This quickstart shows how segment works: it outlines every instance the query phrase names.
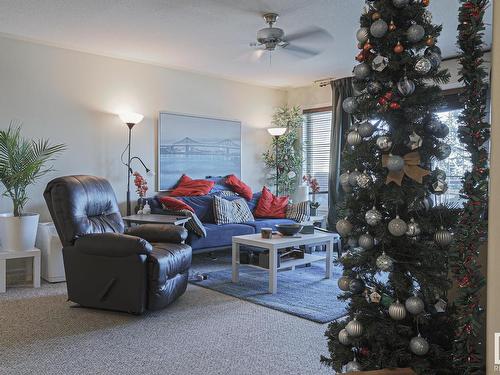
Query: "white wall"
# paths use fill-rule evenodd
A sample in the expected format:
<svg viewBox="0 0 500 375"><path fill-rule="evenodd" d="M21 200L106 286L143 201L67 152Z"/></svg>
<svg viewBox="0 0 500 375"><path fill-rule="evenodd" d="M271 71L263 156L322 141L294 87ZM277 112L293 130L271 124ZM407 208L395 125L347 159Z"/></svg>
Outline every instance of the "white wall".
<svg viewBox="0 0 500 375"><path fill-rule="evenodd" d="M317 108L331 105L332 98L330 85L321 88L319 85L311 85L309 86L294 88L288 90L288 105L293 106L300 106L304 109ZM444 89L457 88L462 84L458 82L458 69L459 67L457 59L447 60L442 63L442 67L448 69L451 75L450 82L442 87ZM485 63L488 68L491 64L491 54L489 53L485 55Z"/></svg>
<svg viewBox="0 0 500 375"><path fill-rule="evenodd" d="M23 134L28 137L48 137L53 143L65 143L69 148L54 165L57 171L47 176L30 190L31 201L26 209L42 213L42 221L48 218L42 193L46 183L55 176L71 174L92 174L109 178L121 203L125 201L126 181L126 169L119 163L120 155L127 142L127 129L115 114L124 111L135 111L145 115L145 119L133 129L132 154L140 157L150 166L155 166L155 130L158 112L162 110L240 120L242 124L242 178L255 189L262 188L264 174L260 156L269 144L269 137L265 129L270 126L270 119L275 107L286 103L286 92L190 73L68 50L0 37L0 50L2 54L0 61L0 128L5 129L13 118L23 121ZM12 209L7 198L0 198L0 213Z"/></svg>

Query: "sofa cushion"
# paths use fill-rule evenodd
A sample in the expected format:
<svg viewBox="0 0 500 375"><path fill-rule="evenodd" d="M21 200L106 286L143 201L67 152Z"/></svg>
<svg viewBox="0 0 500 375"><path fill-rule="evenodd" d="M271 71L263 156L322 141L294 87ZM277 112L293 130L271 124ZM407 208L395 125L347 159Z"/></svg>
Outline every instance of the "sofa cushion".
<svg viewBox="0 0 500 375"><path fill-rule="evenodd" d="M214 195L213 200L213 204L215 220L218 225L224 224L237 223L243 223L255 220L244 198L241 198L233 200L228 200Z"/></svg>
<svg viewBox="0 0 500 375"><path fill-rule="evenodd" d="M200 196L208 194L216 182L213 181L200 179L194 180L187 175L183 175L180 179L176 187L171 191L169 195L174 197L189 196Z"/></svg>
<svg viewBox="0 0 500 375"><path fill-rule="evenodd" d="M173 197L167 196L163 196L158 198L161 203L166 210L188 210L194 213L194 209L183 201L179 199Z"/></svg>
<svg viewBox="0 0 500 375"><path fill-rule="evenodd" d="M253 222L249 222L245 223L245 225L252 226L254 229L256 233L260 233L261 229L264 228L271 228L276 231L276 225L279 224L292 224L296 223L296 221L289 219L257 219Z"/></svg>
<svg viewBox="0 0 500 375"><path fill-rule="evenodd" d="M194 212L203 223L215 223L215 219L213 213L213 195L204 195L206 196L183 197L178 198L194 209Z"/></svg>
<svg viewBox="0 0 500 375"><path fill-rule="evenodd" d="M225 177L221 176L213 177L215 176L208 176L207 175L206 180L213 181L214 185L210 191L209 194L216 194L221 192L230 190L229 186L225 184Z"/></svg>
<svg viewBox="0 0 500 375"><path fill-rule="evenodd" d="M255 233L254 227L244 224L227 224L223 225L211 224L204 224L207 235L204 239L190 233L187 240L187 241L194 250L209 248L224 247L230 247L232 243L232 236L251 234Z"/></svg>
<svg viewBox="0 0 500 375"><path fill-rule="evenodd" d="M232 190L247 200L251 200L253 195L251 188L237 177L238 176L232 175L230 175L226 177L225 183L230 186Z"/></svg>
<svg viewBox="0 0 500 375"><path fill-rule="evenodd" d="M268 218L286 218L286 210L290 199L286 196L282 197L276 196L267 188L263 187L261 196L257 204L254 214L255 217Z"/></svg>
<svg viewBox="0 0 500 375"><path fill-rule="evenodd" d="M298 222L301 222L309 220L311 215L310 214L310 201L304 201L294 204L289 204L286 211L286 218L294 220Z"/></svg>

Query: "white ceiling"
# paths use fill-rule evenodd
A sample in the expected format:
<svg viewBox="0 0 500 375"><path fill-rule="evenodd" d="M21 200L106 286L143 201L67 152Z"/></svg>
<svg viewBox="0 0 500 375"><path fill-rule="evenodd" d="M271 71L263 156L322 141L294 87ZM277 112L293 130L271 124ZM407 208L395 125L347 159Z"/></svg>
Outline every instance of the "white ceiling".
<svg viewBox="0 0 500 375"><path fill-rule="evenodd" d="M354 35L358 27L358 20L364 4L364 0L0 0L0 33L62 47L204 73L240 81L275 87L292 87L306 85L317 79L350 75L354 63L353 57L357 52ZM249 58L249 42L255 41L255 32L265 25L260 15L268 10L281 14L277 26L290 33L313 27L320 27L329 31L333 37L300 45L322 49L322 53L310 59L297 59L281 52L273 53L271 66L267 57L253 63ZM439 44L445 56L456 56L456 36L458 0L431 0L430 10L434 13L434 22L443 24L445 28ZM488 43L491 44L491 28L488 28ZM491 22L491 8L487 22Z"/></svg>

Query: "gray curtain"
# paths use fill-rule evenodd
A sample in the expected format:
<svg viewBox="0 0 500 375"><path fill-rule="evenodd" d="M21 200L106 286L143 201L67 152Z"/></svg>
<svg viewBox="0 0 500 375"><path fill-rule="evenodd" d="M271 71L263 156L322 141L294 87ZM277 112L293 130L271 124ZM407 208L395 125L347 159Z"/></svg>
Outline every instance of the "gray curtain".
<svg viewBox="0 0 500 375"><path fill-rule="evenodd" d="M329 229L333 230L337 221L337 214L336 205L340 198L342 193L339 182L341 158L341 154L345 144L345 139L344 135L351 125L351 116L344 111L342 107L343 100L348 97L353 96L352 79L353 78L349 77L336 80L331 82L332 92L332 118L331 137L330 142L331 146L330 151L329 191L329 202L328 225Z"/></svg>

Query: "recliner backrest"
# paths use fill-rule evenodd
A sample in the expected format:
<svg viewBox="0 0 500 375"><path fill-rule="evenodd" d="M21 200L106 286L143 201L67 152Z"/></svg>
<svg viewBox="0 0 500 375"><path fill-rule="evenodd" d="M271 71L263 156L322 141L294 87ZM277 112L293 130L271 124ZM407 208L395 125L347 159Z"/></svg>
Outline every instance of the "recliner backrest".
<svg viewBox="0 0 500 375"><path fill-rule="evenodd" d="M103 178L85 175L59 177L49 182L44 192L44 196L59 236L64 246L73 245L76 239L87 234L102 233L124 233L124 224L118 206L115 194L109 182Z"/></svg>

